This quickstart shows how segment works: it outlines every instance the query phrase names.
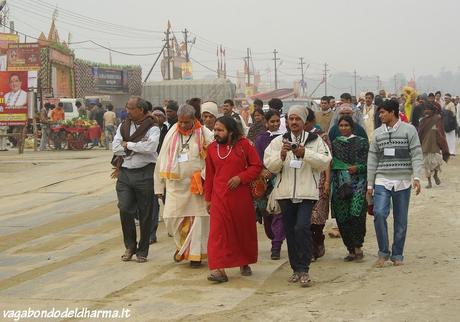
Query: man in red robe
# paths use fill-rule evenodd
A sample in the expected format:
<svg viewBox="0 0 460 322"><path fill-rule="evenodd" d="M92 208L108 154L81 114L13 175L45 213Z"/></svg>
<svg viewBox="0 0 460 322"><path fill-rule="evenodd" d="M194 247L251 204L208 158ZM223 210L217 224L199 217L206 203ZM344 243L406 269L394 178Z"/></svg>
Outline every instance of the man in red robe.
<svg viewBox="0 0 460 322"><path fill-rule="evenodd" d="M257 178L262 170L262 165L256 150L249 140L242 137L236 121L232 117L224 116L217 120L214 128L215 140L208 148L206 162L205 197L210 213L210 230L208 242L208 265L211 272L207 280L218 282L227 282L228 278L224 269L234 267L240 267L240 271L243 276L248 276L252 274L249 264L257 262L258 247L255 214L249 183Z"/></svg>

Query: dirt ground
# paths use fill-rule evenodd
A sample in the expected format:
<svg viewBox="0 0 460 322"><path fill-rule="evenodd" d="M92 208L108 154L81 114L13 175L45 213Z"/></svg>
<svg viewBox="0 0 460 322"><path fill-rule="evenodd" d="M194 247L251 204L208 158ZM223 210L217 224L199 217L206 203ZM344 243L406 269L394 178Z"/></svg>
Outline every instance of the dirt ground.
<svg viewBox="0 0 460 322"><path fill-rule="evenodd" d="M159 231L159 242L150 248L149 262L142 265L134 262L122 263L119 258L123 251L120 225L116 203L115 182L110 179L109 152L102 150L77 152L30 152L20 155L12 151L0 153L0 310L8 310L85 308L92 309L130 309L132 321L427 321L459 321L460 310L460 157L452 159L441 174L442 184L430 190L423 189L421 196L412 196L404 266L375 269L372 265L376 259L376 242L371 216L367 219L368 231L364 248L366 256L364 263L346 263L341 260L346 252L341 240L326 238L326 256L311 265L312 287L306 290L286 282L290 272L285 244L280 262L269 260L269 243L259 225L259 262L253 266L254 276L241 278L237 269L229 270L230 282L218 285L206 281L207 269L192 269L185 263L174 263L172 259L174 248L172 239L168 237L161 223ZM7 320L1 311L0 320Z"/></svg>

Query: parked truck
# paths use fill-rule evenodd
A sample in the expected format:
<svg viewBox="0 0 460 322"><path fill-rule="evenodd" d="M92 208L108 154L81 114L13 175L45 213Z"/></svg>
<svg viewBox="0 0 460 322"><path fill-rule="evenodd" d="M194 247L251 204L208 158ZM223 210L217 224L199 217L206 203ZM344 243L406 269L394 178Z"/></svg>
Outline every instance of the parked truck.
<svg viewBox="0 0 460 322"><path fill-rule="evenodd" d="M149 82L143 85L142 97L149 101L154 105L163 105L164 100L175 100L180 104L184 104L189 99L195 97L201 98L204 101L215 101L218 105L223 104L224 99L234 99L237 86L227 79L213 79L211 80L179 80L157 81Z"/></svg>

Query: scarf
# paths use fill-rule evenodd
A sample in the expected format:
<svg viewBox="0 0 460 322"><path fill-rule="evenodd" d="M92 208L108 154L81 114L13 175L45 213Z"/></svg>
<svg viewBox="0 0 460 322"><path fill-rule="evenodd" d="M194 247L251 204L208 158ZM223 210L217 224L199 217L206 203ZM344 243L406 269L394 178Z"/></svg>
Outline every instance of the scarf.
<svg viewBox="0 0 460 322"><path fill-rule="evenodd" d="M188 130L184 130L178 127L177 124L173 134L165 144L167 144L163 147L167 149L166 154L167 155L161 154L160 167L160 171L159 173L161 178L171 180L178 180L182 179L180 176L180 171L178 159L179 150L180 146L179 141L181 136L190 136L194 135L198 146L200 158L204 160L206 156L205 144L206 144L201 124L196 120L192 129Z"/></svg>
<svg viewBox="0 0 460 322"><path fill-rule="evenodd" d="M121 124L120 131L124 142L138 142L142 140L150 129L155 123L153 118L149 116L145 116L145 117L138 121L134 123L136 127L135 131L131 136L130 131L131 125L133 121L129 119L127 119ZM110 163L113 165L111 176L112 179L118 178L119 172L124 160L124 156L118 156L114 155ZM128 149L125 149L126 156L129 156L134 152Z"/></svg>
<svg viewBox="0 0 460 322"><path fill-rule="evenodd" d="M151 127L155 124L154 119L150 116L145 116L144 118L134 123L136 129L134 133L130 136L130 131L133 120L127 119L121 124L120 132L124 142L138 142L142 140ZM128 156L132 154L131 150L126 149L126 155Z"/></svg>

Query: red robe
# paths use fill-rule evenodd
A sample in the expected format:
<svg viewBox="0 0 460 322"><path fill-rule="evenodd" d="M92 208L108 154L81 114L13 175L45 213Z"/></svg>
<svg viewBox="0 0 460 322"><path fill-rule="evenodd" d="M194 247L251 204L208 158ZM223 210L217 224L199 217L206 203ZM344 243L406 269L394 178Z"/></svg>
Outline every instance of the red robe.
<svg viewBox="0 0 460 322"><path fill-rule="evenodd" d="M205 200L211 202L210 217L210 230L208 242L208 265L210 269L218 269L243 266L257 262L258 248L255 210L249 186L250 182L258 177L262 169L262 164L255 148L249 140L242 138L235 145L226 159L219 158L217 151L217 143L213 142L207 149L205 189ZM233 176L240 176L241 183L235 190L229 190L227 183ZM228 153L227 145L220 143L220 157L225 157Z"/></svg>

